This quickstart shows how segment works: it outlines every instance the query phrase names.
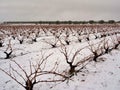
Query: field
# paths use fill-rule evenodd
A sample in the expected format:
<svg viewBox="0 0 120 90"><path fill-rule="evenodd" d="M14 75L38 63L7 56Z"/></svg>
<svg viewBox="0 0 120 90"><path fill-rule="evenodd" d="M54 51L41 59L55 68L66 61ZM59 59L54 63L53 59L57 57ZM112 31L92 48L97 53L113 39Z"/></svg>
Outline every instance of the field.
<svg viewBox="0 0 120 90"><path fill-rule="evenodd" d="M120 58L120 24L83 24L77 25L72 24L68 25L64 24L56 25L53 24L49 25L41 25L37 24L33 25L13 24L4 24L0 26L0 90L120 90Z"/></svg>

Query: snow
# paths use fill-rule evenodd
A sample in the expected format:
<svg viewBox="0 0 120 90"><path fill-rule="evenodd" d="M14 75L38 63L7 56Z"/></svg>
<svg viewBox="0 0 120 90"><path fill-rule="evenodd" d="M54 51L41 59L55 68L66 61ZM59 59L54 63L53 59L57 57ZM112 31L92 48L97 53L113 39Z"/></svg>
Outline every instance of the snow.
<svg viewBox="0 0 120 90"><path fill-rule="evenodd" d="M119 78L120 72L120 49L116 49L118 50L112 50L109 54L105 54L99 57L97 62L92 61L87 64L85 68L84 68L78 73L70 78L70 79L63 82L49 83L50 82L44 83L39 83L34 86L33 90L120 90L120 76ZM58 65L57 71L60 72L64 71L68 73L69 67L70 66L66 63L64 55L60 52L61 48L59 45L61 43L58 43L57 48L51 48L51 46L43 41L46 40L53 43L54 41L54 37L52 36L42 36L38 38L37 37L37 42L31 43L33 44L27 43L27 39L23 44L19 44L18 40L17 39L13 40L12 38L12 45L13 51L12 55L12 60L14 60L22 66L27 73L30 73L29 62L30 60L34 65L37 64L42 57L42 55L45 56L52 54L47 60L45 66L45 70L51 70L54 66L57 61ZM69 58L71 61L71 57L72 59L74 53L79 49L83 48L80 52L75 61L74 64L86 57L92 54L90 50L89 49L89 44L84 39L81 44L78 42L76 37L72 36L71 35L69 39L73 42L70 43L70 45L66 45L68 54L69 54ZM17 83L12 79L4 73L1 70L0 72L0 90L24 90L24 88ZM3 70L9 71L9 69L10 65L24 76L23 72L20 70L18 66L11 61L11 59L4 59L5 57L4 51L5 51L7 46L5 44L4 47L0 47L0 68L5 69ZM104 39L94 39L94 35L91 34L90 36L91 38L90 42L93 44L97 43ZM46 77L42 76L36 79L43 79L50 78L53 76L49 75L44 76ZM113 44L111 38L111 36L107 36L106 40L107 39L108 39L111 46ZM17 79L23 83L25 82L17 75L16 74ZM5 43L7 43L9 38L5 38ZM64 38L65 37L60 38L63 40ZM115 36L113 35L112 37L114 38ZM43 68L44 66L45 65L41 66ZM97 45L98 44L94 45L97 46Z"/></svg>

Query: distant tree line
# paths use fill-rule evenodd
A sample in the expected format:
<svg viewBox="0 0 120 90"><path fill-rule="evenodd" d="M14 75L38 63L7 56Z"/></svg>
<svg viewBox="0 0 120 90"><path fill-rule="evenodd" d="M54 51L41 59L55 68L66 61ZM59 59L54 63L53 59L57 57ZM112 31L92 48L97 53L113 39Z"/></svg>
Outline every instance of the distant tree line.
<svg viewBox="0 0 120 90"><path fill-rule="evenodd" d="M111 24L120 23L120 21L110 20L106 21L102 20L96 21L92 20L86 21L70 21L72 20L66 21L61 21L57 20L59 21L13 21L3 22L3 24Z"/></svg>

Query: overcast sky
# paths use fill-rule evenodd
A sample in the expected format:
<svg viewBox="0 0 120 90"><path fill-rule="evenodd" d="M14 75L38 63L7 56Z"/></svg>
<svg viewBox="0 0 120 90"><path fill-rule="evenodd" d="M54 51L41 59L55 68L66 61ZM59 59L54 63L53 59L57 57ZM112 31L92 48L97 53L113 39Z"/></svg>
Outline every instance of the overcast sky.
<svg viewBox="0 0 120 90"><path fill-rule="evenodd" d="M0 0L0 22L3 21L30 21L37 20L35 21L46 20L78 20L76 21L83 20L101 20L101 19L105 20L109 20L113 19L119 21L120 19L120 0Z"/></svg>

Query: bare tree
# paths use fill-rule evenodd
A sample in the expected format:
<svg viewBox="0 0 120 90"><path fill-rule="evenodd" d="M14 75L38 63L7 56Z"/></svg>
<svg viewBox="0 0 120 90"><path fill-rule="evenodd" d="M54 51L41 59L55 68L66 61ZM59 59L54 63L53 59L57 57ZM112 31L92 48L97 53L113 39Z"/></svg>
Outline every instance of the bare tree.
<svg viewBox="0 0 120 90"><path fill-rule="evenodd" d="M33 64L30 60L29 63L29 72L27 69L27 71L21 66L23 65L21 65L17 62L15 60L11 60L12 63L18 67L19 68L17 69L15 69L10 63L9 70L10 71L7 71L1 68L0 69L2 71L7 75L10 77L26 90L33 90L34 85L39 83L42 82L61 82L65 81L68 77L64 75L61 73L56 72L57 66L56 68L56 63L55 66L49 71L45 70L46 60L47 62L47 59L53 54L50 54L44 58L42 55L42 58L35 64ZM44 76L45 75L54 75L54 78L57 76L61 77L60 79L45 79L45 80L40 78L40 76ZM23 84L20 80L19 82L19 80L20 77L24 82ZM18 69L22 70L19 72Z"/></svg>
<svg viewBox="0 0 120 90"><path fill-rule="evenodd" d="M100 42L96 44L90 44L92 43L88 42L90 48L88 49L93 53L94 57L93 55L93 61L97 62L97 58L101 56L102 54L103 56L103 50L101 44L103 41L100 41ZM97 44L98 44L98 45L97 46Z"/></svg>
<svg viewBox="0 0 120 90"><path fill-rule="evenodd" d="M37 42L37 37L36 33L32 32L34 33L31 33L30 37L32 40L32 42Z"/></svg>
<svg viewBox="0 0 120 90"><path fill-rule="evenodd" d="M83 38L81 32L82 34L82 30L77 30L76 34L77 32L77 35L76 36L79 42L83 42L82 41Z"/></svg>
<svg viewBox="0 0 120 90"><path fill-rule="evenodd" d="M112 36L111 38L114 45L114 47L112 48L117 49L120 44L120 36L119 38L116 34L115 40Z"/></svg>
<svg viewBox="0 0 120 90"><path fill-rule="evenodd" d="M89 41L90 41L90 33L88 32L86 36L86 40Z"/></svg>
<svg viewBox="0 0 120 90"><path fill-rule="evenodd" d="M61 34L63 33L59 30L59 32L56 27L56 29L52 29L50 32L52 35L59 39Z"/></svg>
<svg viewBox="0 0 120 90"><path fill-rule="evenodd" d="M70 31L67 29L64 34L65 34L64 39L63 39L67 45L70 45L70 41L71 42L69 38L70 36Z"/></svg>
<svg viewBox="0 0 120 90"><path fill-rule="evenodd" d="M48 44L53 48L56 48L59 41L59 39L54 36L51 40L48 41L46 40L43 41Z"/></svg>
<svg viewBox="0 0 120 90"><path fill-rule="evenodd" d="M9 40L9 43L5 51L3 52L6 54L6 58L4 59L9 59L13 51L11 44L11 40Z"/></svg>
<svg viewBox="0 0 120 90"><path fill-rule="evenodd" d="M84 68L82 67L85 67L87 65L86 62L89 62L91 57L92 56L88 57L90 56L84 58L81 60L76 61L76 57L79 56L81 50L85 49L83 48L78 50L73 53L72 52L68 53L67 47L63 46L63 48L62 46L60 52L64 55L66 62L69 66L69 73L72 77L74 74L75 73L76 73L82 69ZM76 69L79 65L80 66L79 69L76 70ZM72 53L72 58L70 58L70 54Z"/></svg>
<svg viewBox="0 0 120 90"><path fill-rule="evenodd" d="M95 37L95 39L98 39L99 38L99 34L97 32L93 32L93 34Z"/></svg>
<svg viewBox="0 0 120 90"><path fill-rule="evenodd" d="M4 43L1 37L0 40L0 47L3 47L3 43Z"/></svg>
<svg viewBox="0 0 120 90"><path fill-rule="evenodd" d="M110 53L108 52L112 51L113 48L110 48L110 46L108 40L107 41L105 37L104 39L103 44L104 53Z"/></svg>
<svg viewBox="0 0 120 90"><path fill-rule="evenodd" d="M21 34L19 35L18 35L17 39L18 39L20 44L23 44L24 38L25 37Z"/></svg>

